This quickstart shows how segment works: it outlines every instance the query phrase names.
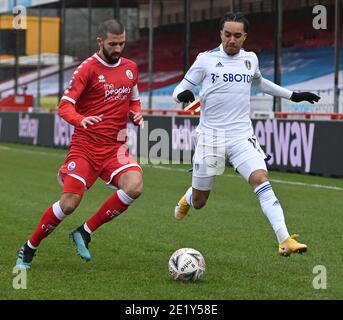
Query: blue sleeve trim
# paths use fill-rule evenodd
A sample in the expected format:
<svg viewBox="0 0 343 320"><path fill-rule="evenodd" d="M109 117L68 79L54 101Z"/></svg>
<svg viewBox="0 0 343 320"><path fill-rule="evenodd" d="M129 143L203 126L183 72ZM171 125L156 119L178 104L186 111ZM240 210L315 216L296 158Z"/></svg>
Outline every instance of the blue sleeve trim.
<svg viewBox="0 0 343 320"><path fill-rule="evenodd" d="M220 51L220 47L216 47L216 48L209 50L208 51L209 53L213 52Z"/></svg>
<svg viewBox="0 0 343 320"><path fill-rule="evenodd" d="M184 78L184 79L193 85L196 86L196 84L186 78Z"/></svg>

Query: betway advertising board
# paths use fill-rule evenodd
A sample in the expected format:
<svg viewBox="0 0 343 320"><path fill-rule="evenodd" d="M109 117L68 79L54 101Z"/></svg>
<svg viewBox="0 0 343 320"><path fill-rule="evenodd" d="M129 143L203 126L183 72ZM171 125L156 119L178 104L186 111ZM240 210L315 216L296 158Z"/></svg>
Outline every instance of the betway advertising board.
<svg viewBox="0 0 343 320"><path fill-rule="evenodd" d="M263 150L271 157L267 163L269 169L331 176L343 177L343 122L337 121L309 121L265 119L261 120L253 120L254 131ZM146 116L144 129L140 129L128 123L127 140L131 153L137 157L141 162L148 162L153 164L166 163L176 164L181 163L191 163L196 143L196 129L199 119L192 117L160 117ZM68 124L56 114L20 113L0 112L0 141L12 142L52 147L67 148L70 144L74 128Z"/></svg>

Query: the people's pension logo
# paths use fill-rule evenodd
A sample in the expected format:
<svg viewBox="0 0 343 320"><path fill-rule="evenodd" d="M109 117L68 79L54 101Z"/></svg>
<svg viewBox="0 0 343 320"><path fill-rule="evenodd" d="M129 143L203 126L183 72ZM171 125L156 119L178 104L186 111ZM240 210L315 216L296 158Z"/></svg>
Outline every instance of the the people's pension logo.
<svg viewBox="0 0 343 320"><path fill-rule="evenodd" d="M124 100L128 99L128 95L131 93L131 89L132 88L123 86L119 88L115 88L113 84L105 84L104 87L105 91L104 98L105 101L122 100Z"/></svg>

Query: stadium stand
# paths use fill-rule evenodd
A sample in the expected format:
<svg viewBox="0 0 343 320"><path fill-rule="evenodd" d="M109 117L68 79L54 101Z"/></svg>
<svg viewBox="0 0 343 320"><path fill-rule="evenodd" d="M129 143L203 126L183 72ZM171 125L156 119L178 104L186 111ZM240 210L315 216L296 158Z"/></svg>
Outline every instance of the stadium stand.
<svg viewBox="0 0 343 320"><path fill-rule="evenodd" d="M284 12L283 31L282 74L282 85L296 89L296 84L307 82L309 89L319 90L324 83L320 81L308 82L333 73L333 45L334 32L332 24L333 18L333 10L330 6L328 13L328 30L315 30L312 26L313 13L308 8L286 11ZM175 23L154 28L154 66L153 85L154 95L170 95L178 81L183 77L183 49L184 27L182 23ZM274 65L274 56L273 49L274 45L273 16L267 12L248 15L251 26L245 49L254 51L258 54L262 73L268 79L273 79ZM220 43L218 25L218 19L195 22L191 24L190 62L194 61L199 52L214 48ZM140 29L139 39L127 43L125 55L135 60L139 66L140 74L139 88L143 95L148 89L148 29ZM57 66L42 69L42 95L56 95L58 90ZM24 84L28 85L28 93L35 95L37 73L33 71L22 75L19 80L20 85ZM13 93L13 81L9 79L0 83L0 96L5 97ZM65 82L67 82L76 64L72 64L65 71ZM341 49L340 62L340 68L343 69L343 52ZM285 7L292 8L292 1L285 1ZM343 46L343 40L341 36L341 43Z"/></svg>
<svg viewBox="0 0 343 320"><path fill-rule="evenodd" d="M0 111L23 112L28 112L32 110L33 104L33 95L19 94L17 95L11 95L1 100L0 101Z"/></svg>

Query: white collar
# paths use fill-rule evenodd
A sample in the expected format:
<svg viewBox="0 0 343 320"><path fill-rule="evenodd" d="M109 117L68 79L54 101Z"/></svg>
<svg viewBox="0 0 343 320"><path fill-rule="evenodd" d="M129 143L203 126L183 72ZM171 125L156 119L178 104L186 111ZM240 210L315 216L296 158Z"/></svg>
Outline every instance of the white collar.
<svg viewBox="0 0 343 320"><path fill-rule="evenodd" d="M121 62L121 58L119 58L118 62L114 64L110 64L103 60L98 54L99 53L95 53L93 56L101 63L105 66L113 68L114 67L115 67L119 66Z"/></svg>

